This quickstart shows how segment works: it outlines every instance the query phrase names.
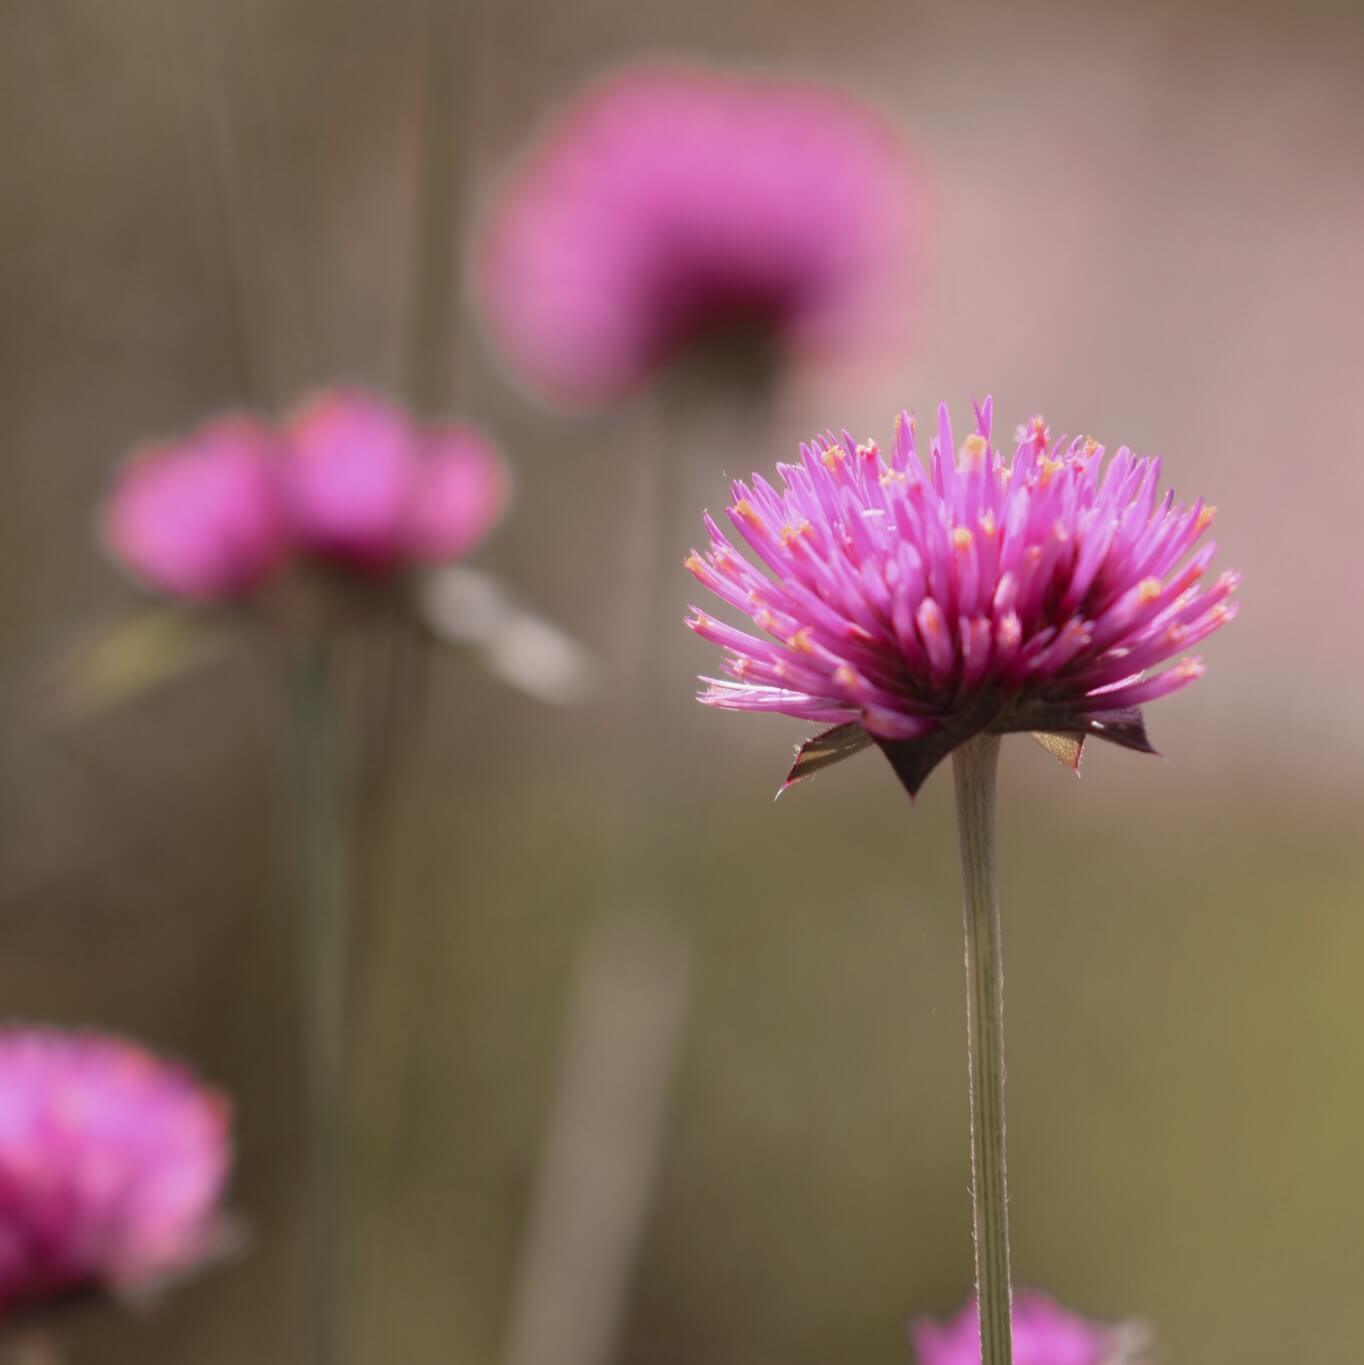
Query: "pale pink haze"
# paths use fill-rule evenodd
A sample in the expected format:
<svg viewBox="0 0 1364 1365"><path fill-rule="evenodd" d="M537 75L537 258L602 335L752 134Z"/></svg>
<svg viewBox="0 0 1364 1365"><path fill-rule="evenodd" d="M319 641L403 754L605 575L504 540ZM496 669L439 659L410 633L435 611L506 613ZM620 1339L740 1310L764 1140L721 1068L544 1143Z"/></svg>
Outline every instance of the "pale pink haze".
<svg viewBox="0 0 1364 1365"><path fill-rule="evenodd" d="M207 601L230 598L251 590L278 566L288 549L277 485L277 462L271 433L264 424L248 416L228 416L209 421L180 442L137 452L122 468L100 514L102 535L115 556L147 585L171 596Z"/></svg>
<svg viewBox="0 0 1364 1365"><path fill-rule="evenodd" d="M726 678L706 678L702 702L727 709L772 712L849 728L883 747L912 791L937 761L974 733L1021 730L1110 739L1134 748L1148 748L1138 706L1176 691L1204 673L1199 659L1172 660L1232 619L1235 573L1202 584L1216 547L1199 543L1216 510L1199 500L1187 505L1159 492L1161 462L1121 449L1105 462L1103 446L1088 438L1054 440L1040 417L1020 428L1011 459L991 444L992 404L977 407L973 431L957 446L946 407L940 407L925 466L916 449L916 421L902 412L889 450L827 435L802 448L799 463L778 466L778 486L759 475L734 483L728 533L707 515L709 551L690 555L686 565L705 587L754 623L759 633L739 630L695 608L691 629L724 649Z"/></svg>
<svg viewBox="0 0 1364 1365"><path fill-rule="evenodd" d="M644 65L609 74L574 100L504 186L488 218L479 265L480 297L491 331L507 358L534 388L571 407L605 402L646 381L683 345L714 328L740 323L765 327L795 358L826 363L892 359L907 327L909 270L917 243L916 183L897 133L878 113L848 94L815 82L678 65Z"/></svg>
<svg viewBox="0 0 1364 1365"><path fill-rule="evenodd" d="M39 1301L101 1289L132 1293L185 1273L222 1247L221 1201L231 1162L230 1108L222 1096L198 1083L182 1066L160 1060L136 1045L113 1037L24 1027L0 1029L0 1314L14 1313Z"/></svg>
<svg viewBox="0 0 1364 1365"><path fill-rule="evenodd" d="M453 424L425 427L389 401L359 389L338 387L317 394L296 411L286 424L284 479L287 517L293 539L303 552L361 569L384 569L408 559L443 561L461 557L485 534L503 510L507 488L502 465L486 441L474 430Z"/></svg>
<svg viewBox="0 0 1364 1365"><path fill-rule="evenodd" d="M1013 1365L1107 1365L1114 1355L1118 1337L1111 1326L1090 1321L1059 1306L1054 1300L1040 1293L1023 1291L1013 1296ZM959 1313L944 1323L925 1318L915 1322L911 1332L917 1365L980 1365L980 1334L976 1303L973 1298Z"/></svg>

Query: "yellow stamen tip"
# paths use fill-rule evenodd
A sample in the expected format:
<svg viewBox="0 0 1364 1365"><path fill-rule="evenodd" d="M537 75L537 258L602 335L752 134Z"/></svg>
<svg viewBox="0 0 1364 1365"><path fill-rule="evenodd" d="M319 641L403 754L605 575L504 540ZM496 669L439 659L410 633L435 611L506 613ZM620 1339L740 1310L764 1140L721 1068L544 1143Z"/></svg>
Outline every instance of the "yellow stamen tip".
<svg viewBox="0 0 1364 1365"><path fill-rule="evenodd" d="M744 498L735 503L734 508L735 513L743 519L753 525L758 526L762 524L760 516L749 499Z"/></svg>
<svg viewBox="0 0 1364 1365"><path fill-rule="evenodd" d="M854 689L858 687L859 680L855 672L847 664L839 666L834 673L834 680L840 686L847 689Z"/></svg>
<svg viewBox="0 0 1364 1365"><path fill-rule="evenodd" d="M974 543L974 538L969 528L960 526L953 530L951 537L953 544L957 550L964 552L970 549Z"/></svg>
<svg viewBox="0 0 1364 1365"><path fill-rule="evenodd" d="M805 627L800 629L792 636L788 642L789 647L798 652L809 654L813 652L810 628Z"/></svg>
<svg viewBox="0 0 1364 1365"><path fill-rule="evenodd" d="M974 433L964 440L959 451L959 463L964 470L977 471L983 467L988 449L988 443L980 434Z"/></svg>
<svg viewBox="0 0 1364 1365"><path fill-rule="evenodd" d="M980 527L984 535L988 537L993 537L997 530L997 523L992 511L987 509L979 518Z"/></svg>
<svg viewBox="0 0 1364 1365"><path fill-rule="evenodd" d="M695 575L700 575L704 569L704 565L700 556L693 552L684 559L683 564L685 568Z"/></svg>
<svg viewBox="0 0 1364 1365"><path fill-rule="evenodd" d="M1217 508L1213 506L1205 506L1200 511L1196 520L1196 531L1200 533L1207 529L1215 520Z"/></svg>
<svg viewBox="0 0 1364 1365"><path fill-rule="evenodd" d="M1137 589L1139 602L1148 603L1158 599L1162 592L1162 585L1159 579L1154 577L1148 577L1140 582Z"/></svg>
<svg viewBox="0 0 1364 1365"><path fill-rule="evenodd" d="M842 448L838 446L832 446L825 449L822 453L821 458L826 467L831 471L837 470L840 460L845 456Z"/></svg>

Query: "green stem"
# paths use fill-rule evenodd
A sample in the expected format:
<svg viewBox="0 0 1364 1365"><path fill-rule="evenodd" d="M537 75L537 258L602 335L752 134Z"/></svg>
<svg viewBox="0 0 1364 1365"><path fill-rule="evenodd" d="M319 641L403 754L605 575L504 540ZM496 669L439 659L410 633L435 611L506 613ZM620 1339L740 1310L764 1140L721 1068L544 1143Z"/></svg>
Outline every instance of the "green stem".
<svg viewBox="0 0 1364 1365"><path fill-rule="evenodd" d="M1011 1365L1011 1297L1005 1137L1002 935L996 885L995 827L996 783L1000 738L982 734L958 748L953 755L963 879L969 1070L970 1077L974 1235L982 1365Z"/></svg>
<svg viewBox="0 0 1364 1365"><path fill-rule="evenodd" d="M301 983L304 1007L304 1047L312 1317L312 1357L316 1365L342 1365L348 1344L343 1311L348 1300L347 1269L347 1003L349 990L350 904L349 790L343 758L338 659L333 641L308 641L297 658L293 683L299 885Z"/></svg>

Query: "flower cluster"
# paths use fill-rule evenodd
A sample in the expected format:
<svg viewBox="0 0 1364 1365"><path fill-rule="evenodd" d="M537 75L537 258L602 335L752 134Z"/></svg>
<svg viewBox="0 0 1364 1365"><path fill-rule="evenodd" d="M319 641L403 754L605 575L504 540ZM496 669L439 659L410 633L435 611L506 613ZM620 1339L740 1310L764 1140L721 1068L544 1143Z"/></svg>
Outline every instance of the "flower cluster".
<svg viewBox="0 0 1364 1365"><path fill-rule="evenodd" d="M148 585L173 596L205 601L231 598L256 588L295 555L373 575L414 563L450 562L470 550L495 521L505 500L507 480L503 466L487 442L471 428L451 424L422 428L393 404L357 389L335 388L314 396L277 427L245 415L211 420L182 441L139 452L123 467L101 513L103 537L115 556Z"/></svg>
<svg viewBox="0 0 1364 1365"><path fill-rule="evenodd" d="M613 74L581 96L512 177L489 217L479 272L483 309L505 354L535 387L572 406L607 401L649 379L677 350L697 338L736 324L763 329L792 352L825 360L872 354L900 338L906 319L906 269L916 226L911 175L897 133L871 109L824 85L679 66L644 66Z"/></svg>
<svg viewBox="0 0 1364 1365"><path fill-rule="evenodd" d="M729 519L760 564L757 568L709 516L709 553L691 553L686 566L717 597L747 615L764 635L742 632L698 610L688 623L699 635L725 648L727 679L708 679L702 702L723 708L781 713L839 727L818 738L793 769L793 779L875 741L887 754L912 794L942 757L977 732L1029 731L1082 738L1091 735L1148 751L1139 706L1201 677L1203 664L1193 657L1162 667L1233 617L1234 572L1201 586L1215 546L1195 547L1215 515L1201 500L1188 507L1158 493L1161 462L1121 448L1105 465L1104 448L1092 439L1055 440L1040 417L1021 428L1012 460L991 445L991 402L976 409L975 430L957 448L946 408L940 408L926 469L916 450L914 418L900 414L891 453L829 434L802 448L800 464L778 466L782 488L760 477L734 484Z"/></svg>
<svg viewBox="0 0 1364 1365"><path fill-rule="evenodd" d="M1012 1311L1014 1365L1112 1365L1126 1354L1124 1330L1091 1321L1062 1308L1046 1295L1025 1291L1014 1295ZM973 1298L957 1315L943 1323L924 1318L914 1324L911 1335L918 1365L977 1365L980 1360L980 1331L976 1304Z"/></svg>
<svg viewBox="0 0 1364 1365"><path fill-rule="evenodd" d="M132 1044L115 1038L11 1027L0 1032L0 1313L93 1289L138 1290L183 1273L221 1247L222 1223L219 1204L231 1161L229 1110L225 1099L201 1086L178 1065L164 1063Z"/></svg>

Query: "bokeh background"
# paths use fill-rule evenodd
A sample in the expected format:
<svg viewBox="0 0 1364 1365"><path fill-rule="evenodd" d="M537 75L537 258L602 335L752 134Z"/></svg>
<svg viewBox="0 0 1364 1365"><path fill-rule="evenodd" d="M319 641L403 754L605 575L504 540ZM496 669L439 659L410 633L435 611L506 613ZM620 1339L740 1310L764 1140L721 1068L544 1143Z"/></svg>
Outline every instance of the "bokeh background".
<svg viewBox="0 0 1364 1365"><path fill-rule="evenodd" d="M690 694L712 651L680 628L691 581L679 567L700 505L828 423L886 439L894 410L994 393L1005 428L1039 410L1057 427L1165 453L1178 492L1218 503L1219 562L1245 571L1242 618L1206 648L1210 676L1149 717L1168 763L1095 749L1079 783L1021 739L1006 745L1002 817L1016 1275L1097 1316L1149 1318L1174 1365L1357 1360L1364 1152L1364 723L1357 512L1364 490L1355 423L1364 348L1364 24L1352 5L1090 7L1050 5L488 0L434 13L424 0L9 0L0 10L0 451L0 652L6 696L0 764L0 1007L6 1015L113 1026L185 1055L237 1096L240 1154L234 1201L255 1228L251 1254L179 1292L146 1321L93 1312L74 1325L76 1361L293 1361L303 1332L297 1064L284 871L283 710L268 662L246 649L109 715L55 726L33 705L34 681L76 630L132 600L93 542L90 514L114 460L135 442L240 401L270 405L339 374L405 393L422 385L493 432L517 471L518 502L480 561L598 653L599 686L577 711L538 707L453 658L440 664L406 786L377 856L357 1110L365 1272L354 1299L365 1361L500 1362L579 960L620 862L618 717L625 678L656 698L656 734L644 756L650 873L689 956L689 994L653 1193L614 1356L623 1365L905 1362L908 1319L957 1307L971 1280L960 932L950 782L935 780L913 810L872 754L771 803L799 725L702 712ZM507 160L581 80L606 64L658 53L792 67L859 91L903 127L928 192L911 345L857 383L787 385L760 449L692 429L647 394L598 416L570 418L538 408L500 369L469 304L462 248ZM655 547L676 625L640 680L619 662L631 465L661 441L675 464L678 507ZM443 264L417 248L430 137L447 139L451 249Z"/></svg>

